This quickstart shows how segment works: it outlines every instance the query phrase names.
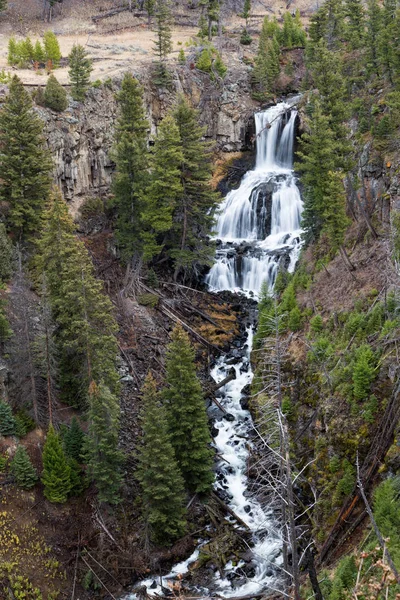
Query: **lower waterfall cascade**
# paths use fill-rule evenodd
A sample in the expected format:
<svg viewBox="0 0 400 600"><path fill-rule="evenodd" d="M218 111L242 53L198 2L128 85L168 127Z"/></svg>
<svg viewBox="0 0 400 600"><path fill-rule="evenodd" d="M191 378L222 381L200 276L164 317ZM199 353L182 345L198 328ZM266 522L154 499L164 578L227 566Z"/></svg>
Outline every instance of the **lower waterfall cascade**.
<svg viewBox="0 0 400 600"><path fill-rule="evenodd" d="M300 219L303 205L293 170L293 151L297 113L293 101L280 103L264 111L255 114L257 151L255 168L245 174L238 189L231 191L221 205L215 229L217 241L216 261L205 279L209 290L215 292L227 290L257 298L264 282L272 290L279 267L293 272L301 247ZM244 389L254 379L250 361L253 337L253 325L248 325L245 345L239 349L239 358L234 366L236 377L219 390L218 399L228 414L216 417L213 424L214 442L219 458L216 469L215 490L235 513L248 527L252 534L251 569L243 561L226 563L223 574L215 574L212 588L193 588L194 595L216 595L223 597L246 596L280 588L282 538L279 523L271 508L262 505L250 485L247 475L254 426L249 410L243 407ZM196 561L204 542L200 542L193 554L185 561L176 565L169 573L161 578L164 586L188 572L190 565ZM229 354L218 357L211 374L216 383L221 382L232 369L232 361ZM141 582L150 596L164 593L158 575ZM135 600L136 594L129 594L124 600Z"/></svg>

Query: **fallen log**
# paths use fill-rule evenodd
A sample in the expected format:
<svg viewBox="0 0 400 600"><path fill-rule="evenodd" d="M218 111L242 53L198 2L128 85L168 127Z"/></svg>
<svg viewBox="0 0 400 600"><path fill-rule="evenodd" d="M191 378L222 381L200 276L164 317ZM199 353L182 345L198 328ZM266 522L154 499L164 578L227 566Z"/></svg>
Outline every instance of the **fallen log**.
<svg viewBox="0 0 400 600"><path fill-rule="evenodd" d="M236 372L234 368L232 367L229 372L228 376L224 378L221 382L217 384L217 382L212 388L212 392L214 392L223 387L228 383L236 379Z"/></svg>
<svg viewBox="0 0 400 600"><path fill-rule="evenodd" d="M231 515L245 530L250 531L250 527L228 506L213 490L212 495L213 497L227 513Z"/></svg>
<svg viewBox="0 0 400 600"><path fill-rule="evenodd" d="M123 7L119 7L111 10L91 17L93 22L96 22L103 19L108 18L120 13L127 11L129 11L129 6L125 6ZM134 16L139 18L141 17L145 17L145 13L141 12L137 13L130 13Z"/></svg>
<svg viewBox="0 0 400 600"><path fill-rule="evenodd" d="M158 310L175 322L178 323L196 339L200 343L209 349L213 350L215 352L221 353L220 349L207 340L176 315L168 308L164 304L159 304L156 310Z"/></svg>

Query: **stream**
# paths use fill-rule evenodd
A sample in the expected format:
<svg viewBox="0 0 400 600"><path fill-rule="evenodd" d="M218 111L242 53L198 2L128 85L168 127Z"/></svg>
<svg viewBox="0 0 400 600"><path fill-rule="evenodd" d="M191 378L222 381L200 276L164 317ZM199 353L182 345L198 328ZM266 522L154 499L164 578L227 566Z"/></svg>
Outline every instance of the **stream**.
<svg viewBox="0 0 400 600"><path fill-rule="evenodd" d="M227 290L257 299L263 283L272 290L279 267L293 272L300 250L300 224L302 201L293 170L293 150L297 112L287 101L255 114L257 141L256 163L254 169L245 174L238 189L230 192L222 202L215 230L217 242L216 260L205 280L211 292ZM243 400L245 396L243 389L251 383L253 376L250 361L254 330L249 323L244 347L237 349L232 360L232 352L218 358L210 375L218 383L224 379L233 366L237 377L219 390L218 399L228 414L216 417L213 424L214 443L220 458L216 468L215 491L250 529L252 538L250 567L243 561L226 564L223 574L216 573L209 589L197 589L197 593L227 597L245 596L279 588L282 543L279 521L268 506L263 506L251 490L247 474L251 440L254 428L252 417ZM176 565L168 575L162 577L163 586L188 572L190 566L198 557L202 542L187 560ZM149 595L163 594L158 578L153 577L139 584L147 587ZM129 594L124 600L135 600L136 594Z"/></svg>

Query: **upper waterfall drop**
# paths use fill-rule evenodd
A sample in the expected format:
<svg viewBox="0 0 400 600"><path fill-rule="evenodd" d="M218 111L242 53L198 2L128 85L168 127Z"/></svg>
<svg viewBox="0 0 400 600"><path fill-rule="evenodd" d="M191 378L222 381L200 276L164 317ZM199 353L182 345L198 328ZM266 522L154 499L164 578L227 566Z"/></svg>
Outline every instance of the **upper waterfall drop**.
<svg viewBox="0 0 400 600"><path fill-rule="evenodd" d="M222 203L214 232L218 242L216 261L205 280L211 291L218 291L226 289L233 291L241 290L250 295L257 295L264 280L272 287L274 283L279 264L291 269L293 265L292 257L298 255L300 244L300 223L303 204L293 171L293 153L297 112L290 104L281 103L264 111L255 114L256 134L256 161L255 168L244 176L238 189L230 192Z"/></svg>

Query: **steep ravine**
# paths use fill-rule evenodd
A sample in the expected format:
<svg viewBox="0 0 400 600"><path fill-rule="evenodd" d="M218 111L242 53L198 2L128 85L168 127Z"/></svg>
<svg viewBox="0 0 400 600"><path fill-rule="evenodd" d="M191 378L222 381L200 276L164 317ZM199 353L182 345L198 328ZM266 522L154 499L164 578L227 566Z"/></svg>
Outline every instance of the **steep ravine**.
<svg viewBox="0 0 400 600"><path fill-rule="evenodd" d="M294 269L300 246L300 220L302 204L292 169L294 136L297 113L289 101L255 114L257 143L256 167L245 175L238 189L231 192L222 204L214 235L221 239L214 266L205 280L216 293L225 290L257 297L263 282L272 290L278 268ZM218 395L221 408L217 413L212 406L214 443L219 457L216 469L215 494L226 503L231 511L232 528L247 529L249 536L250 560L229 560L201 592L216 593L225 597L251 594L279 588L281 579L281 537L279 517L267 506L262 505L258 499L257 492L248 477L248 471L254 428L251 414L246 405L246 392L253 378L250 356L255 322L249 317L243 345L217 359L210 375L218 384L234 371L234 379L221 388ZM191 556L185 561L175 566L161 581L152 577L141 583L150 595L162 593L163 586L186 574L192 564L206 557L207 539L206 535ZM243 259L237 250L243 243L248 244L247 258ZM135 599L135 593L126 598ZM268 185L271 192L265 193Z"/></svg>

